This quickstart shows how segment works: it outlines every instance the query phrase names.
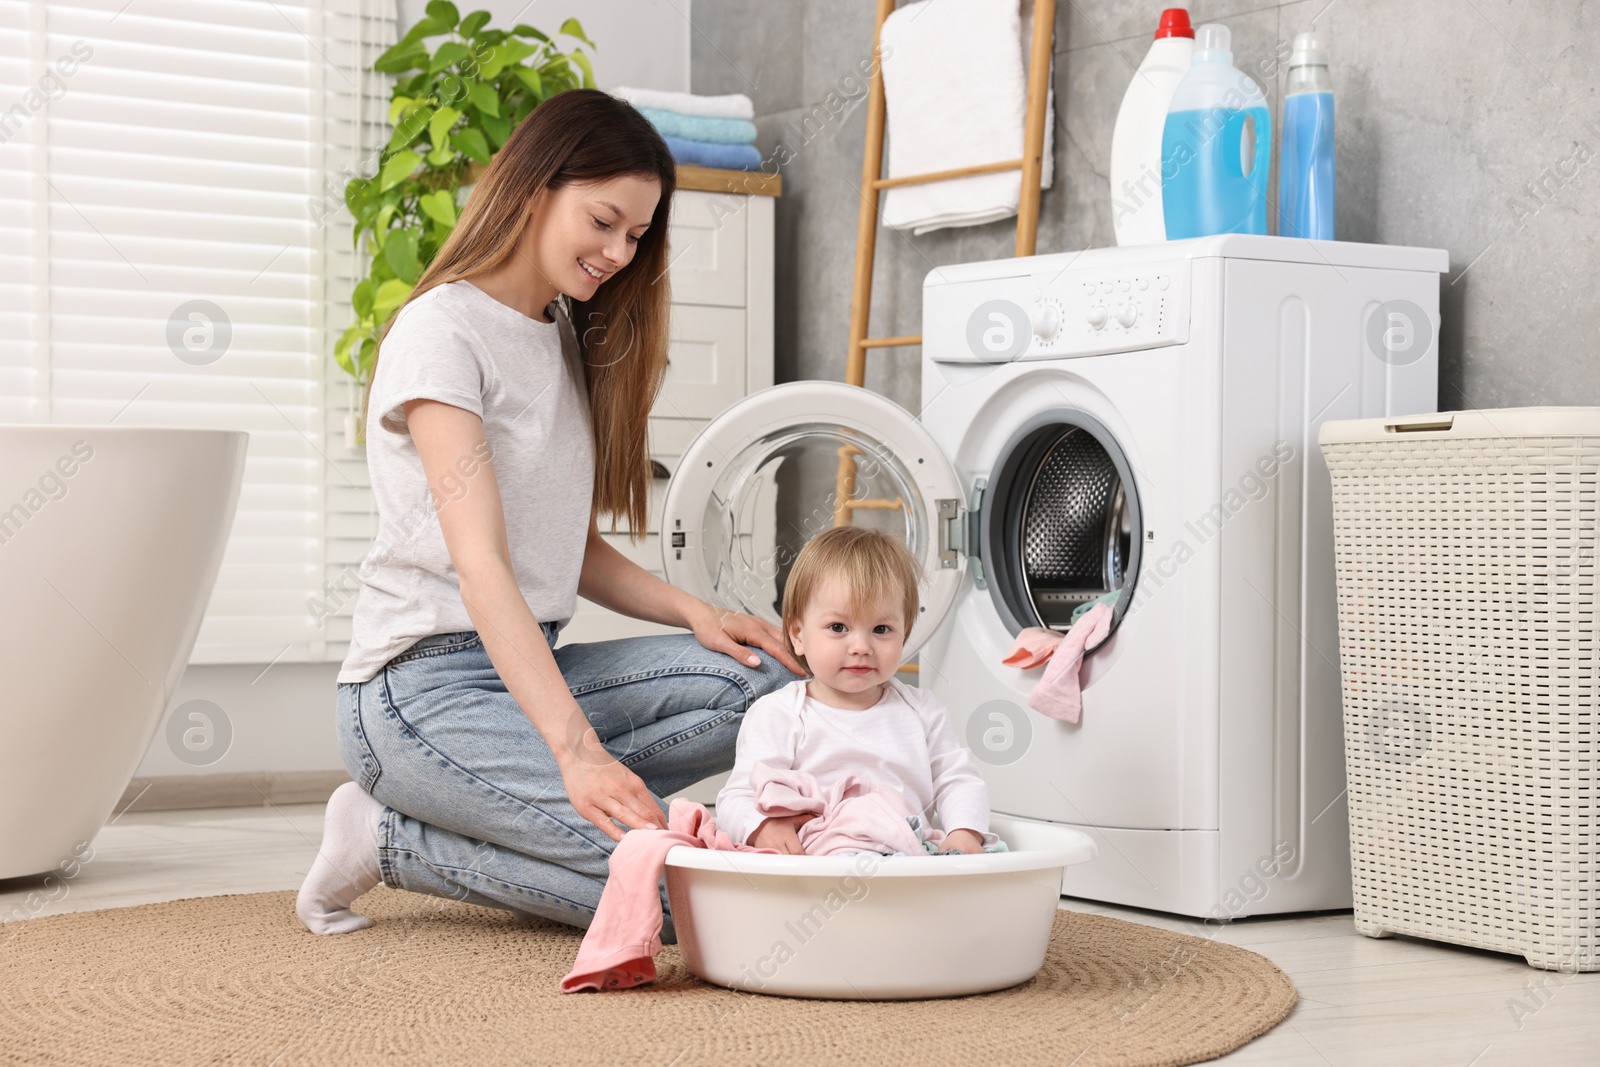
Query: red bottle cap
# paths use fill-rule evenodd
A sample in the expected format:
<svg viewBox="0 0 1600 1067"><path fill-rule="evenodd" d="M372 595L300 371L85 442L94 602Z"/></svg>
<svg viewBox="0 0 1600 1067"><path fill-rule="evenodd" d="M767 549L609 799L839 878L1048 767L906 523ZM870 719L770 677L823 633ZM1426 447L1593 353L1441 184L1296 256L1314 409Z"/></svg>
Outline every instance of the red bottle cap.
<svg viewBox="0 0 1600 1067"><path fill-rule="evenodd" d="M1188 10L1184 8L1167 8L1162 11L1158 27L1154 35L1155 39L1171 37L1185 37L1193 39L1195 34L1190 22Z"/></svg>

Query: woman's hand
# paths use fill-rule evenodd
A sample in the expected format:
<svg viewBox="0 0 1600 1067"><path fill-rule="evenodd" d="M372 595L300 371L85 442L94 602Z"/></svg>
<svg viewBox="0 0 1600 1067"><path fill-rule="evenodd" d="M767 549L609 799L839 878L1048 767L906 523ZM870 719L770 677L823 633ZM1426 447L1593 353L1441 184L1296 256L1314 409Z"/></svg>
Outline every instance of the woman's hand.
<svg viewBox="0 0 1600 1067"><path fill-rule="evenodd" d="M792 816L767 818L750 836L748 843L755 848L773 848L784 854L803 855L804 851L798 839L798 829L812 819L817 818L815 814L806 813Z"/></svg>
<svg viewBox="0 0 1600 1067"><path fill-rule="evenodd" d="M776 659L794 674L803 676L807 673L787 651L780 630L767 621L751 615L720 610L701 601L690 617L691 629L697 640L708 649L724 653L750 666L759 666L759 659L746 646L758 647Z"/></svg>
<svg viewBox="0 0 1600 1067"><path fill-rule="evenodd" d="M629 828L659 829L667 825L658 805L641 779L618 761L603 747L592 727L588 727L583 735L564 752L556 755L569 800L580 815L592 822L615 841L620 841L624 833L612 821L613 817Z"/></svg>

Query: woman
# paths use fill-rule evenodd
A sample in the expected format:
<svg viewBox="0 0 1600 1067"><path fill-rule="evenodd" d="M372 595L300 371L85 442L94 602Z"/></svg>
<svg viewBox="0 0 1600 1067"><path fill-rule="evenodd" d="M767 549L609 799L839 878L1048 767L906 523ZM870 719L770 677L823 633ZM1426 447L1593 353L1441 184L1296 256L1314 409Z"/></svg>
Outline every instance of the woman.
<svg viewBox="0 0 1600 1067"><path fill-rule="evenodd" d="M660 135L633 107L598 90L572 90L543 102L521 123L487 169L450 235L386 330L365 402L370 472L382 530L363 566L350 650L338 677L337 726L343 760L353 778L328 801L323 845L297 899L297 915L313 933L341 933L371 925L348 906L376 883L547 917L586 929L597 907L612 850L626 828L665 826L662 797L731 767L743 711L799 671L775 627L753 616L723 612L653 577L601 539L597 517L625 518L636 538L646 527L649 479L645 429L667 363L667 227L676 167ZM553 647L578 595L634 617L686 628L693 633Z"/></svg>

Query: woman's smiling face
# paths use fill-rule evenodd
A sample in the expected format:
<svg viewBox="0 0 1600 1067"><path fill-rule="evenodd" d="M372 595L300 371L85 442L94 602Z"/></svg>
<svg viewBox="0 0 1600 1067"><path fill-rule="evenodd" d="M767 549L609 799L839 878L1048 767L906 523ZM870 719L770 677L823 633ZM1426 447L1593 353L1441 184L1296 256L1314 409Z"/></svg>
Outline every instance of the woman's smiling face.
<svg viewBox="0 0 1600 1067"><path fill-rule="evenodd" d="M576 301L591 300L600 285L631 263L640 238L648 230L660 198L660 182L654 177L626 175L595 183L569 185L548 191L534 211L533 226L539 236L537 270L549 284Z"/></svg>

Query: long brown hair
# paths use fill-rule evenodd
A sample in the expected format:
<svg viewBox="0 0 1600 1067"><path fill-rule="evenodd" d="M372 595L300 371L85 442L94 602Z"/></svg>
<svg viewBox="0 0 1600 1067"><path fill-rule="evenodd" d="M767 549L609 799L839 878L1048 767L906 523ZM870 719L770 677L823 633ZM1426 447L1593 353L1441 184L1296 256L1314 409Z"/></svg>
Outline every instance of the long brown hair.
<svg viewBox="0 0 1600 1067"><path fill-rule="evenodd" d="M603 284L589 301L565 300L582 354L595 438L594 508L626 522L634 539L642 539L646 533L650 471L647 453L647 416L659 392L667 361L669 301L667 229L677 170L668 148L656 130L632 105L597 89L574 89L556 94L539 105L519 124L480 177L450 236L420 277L406 303L435 287L492 270L511 256L526 227L536 197L547 190L630 175L657 178L661 189L659 203L630 263ZM362 400L361 420L364 426L376 361ZM380 336L379 345L400 312L398 307Z"/></svg>

